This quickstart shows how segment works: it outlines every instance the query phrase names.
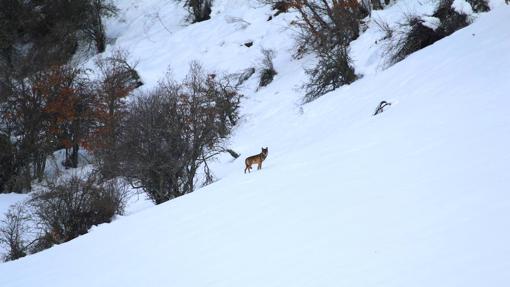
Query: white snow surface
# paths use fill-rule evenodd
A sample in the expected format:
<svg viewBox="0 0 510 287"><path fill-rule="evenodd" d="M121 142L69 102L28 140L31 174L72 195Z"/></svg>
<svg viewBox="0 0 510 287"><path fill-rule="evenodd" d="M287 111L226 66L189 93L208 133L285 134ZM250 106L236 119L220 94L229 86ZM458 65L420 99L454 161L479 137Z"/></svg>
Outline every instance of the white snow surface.
<svg viewBox="0 0 510 287"><path fill-rule="evenodd" d="M189 60L196 59L217 72L237 72L258 64L261 47L276 49L275 68L279 72L272 84L256 92L257 78L250 79L243 88L243 120L230 141L230 146L243 156L232 162L226 155L213 165L218 181L193 193L94 228L90 233L71 241L16 261L0 264L0 287L24 286L223 286L361 286L415 287L446 286L508 286L510 261L510 151L510 81L510 6L492 4L493 11L479 15L473 24L422 50L384 71L377 68L383 52L374 43L380 36L372 25L351 47L357 71L366 74L363 78L301 107L302 85L306 79L303 69L315 61L310 57L293 61L293 29L286 27L295 15L285 14L266 22L270 10L254 1L217 0L212 20L184 27L184 12L169 1L142 1L120 1L124 20L110 23L109 33L116 36L115 47L123 47L139 60L138 67L148 87L153 86L170 65L176 77L184 76ZM243 175L244 157L259 152L261 146L269 146L269 155L262 170ZM397 11L418 1L403 0L377 14L398 21ZM382 99L393 103L382 114L371 116ZM420 1L424 7L421 11L430 10L432 1ZM243 45L244 41L255 41L250 49ZM158 12L160 20L148 17Z"/></svg>
<svg viewBox="0 0 510 287"><path fill-rule="evenodd" d="M452 4L452 8L456 11L461 14L469 15L473 14L473 10L470 4L465 0L454 0Z"/></svg>
<svg viewBox="0 0 510 287"><path fill-rule="evenodd" d="M7 212L10 207L11 206L26 199L27 195L26 194L8 193L6 194L0 194L0 215L2 215Z"/></svg>

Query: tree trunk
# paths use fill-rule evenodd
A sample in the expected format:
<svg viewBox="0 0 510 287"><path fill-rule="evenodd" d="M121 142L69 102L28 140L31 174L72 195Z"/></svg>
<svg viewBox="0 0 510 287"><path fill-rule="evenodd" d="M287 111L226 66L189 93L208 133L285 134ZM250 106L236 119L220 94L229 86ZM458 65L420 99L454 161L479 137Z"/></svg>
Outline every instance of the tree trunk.
<svg viewBox="0 0 510 287"><path fill-rule="evenodd" d="M78 144L74 144L72 148L71 154L70 157L70 164L72 168L76 168L78 167L79 155L79 146Z"/></svg>

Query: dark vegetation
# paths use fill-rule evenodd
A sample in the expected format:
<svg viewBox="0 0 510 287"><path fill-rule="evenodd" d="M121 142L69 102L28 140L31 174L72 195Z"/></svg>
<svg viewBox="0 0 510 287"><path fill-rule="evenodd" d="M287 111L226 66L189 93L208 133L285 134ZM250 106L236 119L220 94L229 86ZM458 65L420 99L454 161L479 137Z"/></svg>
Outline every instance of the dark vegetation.
<svg viewBox="0 0 510 287"><path fill-rule="evenodd" d="M298 42L296 57L301 57L307 53L311 53L318 57L318 62L313 68L306 70L311 79L305 86L306 93L304 101L309 102L345 84L349 84L357 79L349 54L349 43L359 36L362 21L370 12L364 1L361 3L356 0L323 0L319 1L303 0L276 1L270 0L262 0L265 4L270 4L277 11L275 15L286 12L290 9L296 10L300 17L295 24L299 28L300 34L298 38Z"/></svg>
<svg viewBox="0 0 510 287"><path fill-rule="evenodd" d="M213 180L207 166L207 160L225 150L221 144L237 121L240 96L228 77L221 78L213 74L207 74L198 63L192 63L188 74L183 82L177 82L169 77L160 82L157 88L145 95L139 96L130 107L130 111L126 118L124 131L120 145L120 156L121 172L135 187L142 188L155 203L160 203L193 191L197 172L202 166L208 182Z"/></svg>
<svg viewBox="0 0 510 287"><path fill-rule="evenodd" d="M274 56L274 51L272 50L263 49L262 51L263 57L261 62L262 68L260 72L259 87L264 87L271 83L276 75L277 73L274 67L273 60Z"/></svg>
<svg viewBox="0 0 510 287"><path fill-rule="evenodd" d="M82 179L77 177L73 177L62 182L53 183L49 183L46 190L33 193L27 204L30 206L32 219L36 222L40 232L40 237L37 246L44 246L66 242L86 233L92 226L111 221L114 215L123 213L125 192L120 186L114 182L110 182L99 185L93 176L86 179Z"/></svg>
<svg viewBox="0 0 510 287"><path fill-rule="evenodd" d="M344 0L332 1L297 1L294 5L302 19L297 24L301 31L301 35L299 39L298 55L307 52L311 52L318 57L318 63L312 68L307 71L310 77L309 83L305 87L306 89L305 102L309 102L326 93L346 84L350 84L357 79L354 69L351 64L351 60L349 56L349 44L359 36L360 30L361 20L368 15L368 11L356 0Z"/></svg>
<svg viewBox="0 0 510 287"><path fill-rule="evenodd" d="M184 0L184 5L188 10L189 14L188 19L191 23L194 23L204 21L210 19L211 10L212 6L212 0Z"/></svg>
<svg viewBox="0 0 510 287"><path fill-rule="evenodd" d="M154 90L138 96L130 103L126 103L126 97L142 83L133 66L128 63L125 53L117 52L108 57L100 57L96 62L98 74L91 78L84 70L70 65L56 66L36 74L20 83L8 98L10 104L4 106L4 114L17 115L4 117L2 125L9 128L0 137L2 164L2 173L0 179L4 189L25 188L29 189L33 178L40 178L44 190L31 193L31 199L21 207L10 210L0 225L0 244L7 247L8 253L5 259L12 260L70 240L87 232L91 226L110 221L115 214L122 214L125 194L121 186L114 179L121 176L134 187L142 189L154 202L158 204L193 191L197 182L196 173L203 170L204 177L202 184L208 184L215 180L208 166L208 160L222 152L228 152L233 156L240 156L224 147L223 143L238 120L238 109L241 96L232 84L240 79L206 73L198 63L191 64L189 75L180 83L167 76ZM58 149L65 148L69 150L64 165L71 168L77 165L76 155L80 147L85 148L94 155L96 170L86 180L76 177L66 180L52 179L45 176L45 158ZM18 186L20 175L25 180ZM23 155L28 160L20 164Z"/></svg>
<svg viewBox="0 0 510 287"><path fill-rule="evenodd" d="M0 223L0 242L8 251L4 257L6 261L18 259L32 253L38 252L60 243L66 242L86 233L92 226L111 221L114 216L123 213L126 193L122 186L114 181L99 184L94 177L83 179L73 177L67 180L49 183L45 190L33 193L28 201L23 204L19 204L11 208Z"/></svg>
<svg viewBox="0 0 510 287"><path fill-rule="evenodd" d="M123 111L123 102L130 92L141 84L137 73L128 63L124 55L120 52L97 62L97 67L100 72L99 77L92 78L86 70L69 64L51 66L46 69L35 72L23 79L10 79L9 85L2 90L0 106L1 115L0 128L3 135L1 144L7 147L2 153L2 157L13 160L13 165L7 160L5 164L7 168L3 170L0 191L17 192L30 190L32 179L43 180L47 157L57 150L66 149L67 156L63 164L69 168L77 167L80 147L85 147L100 157L112 143L119 124L119 116Z"/></svg>
<svg viewBox="0 0 510 287"><path fill-rule="evenodd" d="M96 120L90 131L90 140L83 143L86 149L92 152L94 156L96 168L104 179L110 179L120 175L120 165L119 161L120 145L119 141L125 127L124 121L128 113L128 107L126 99L134 90L143 84L134 66L127 61L127 53L120 51L116 51L111 57L100 57L96 60L96 64L98 73L98 80L95 85L96 93L97 97L96 102Z"/></svg>
<svg viewBox="0 0 510 287"><path fill-rule="evenodd" d="M92 45L99 53L104 51L106 43L102 18L115 15L117 10L108 0L37 0L22 1L18 0L0 0L0 51L0 63L4 78L8 75L15 77L25 77L34 72L45 69L50 66L67 63L81 45Z"/></svg>
<svg viewBox="0 0 510 287"><path fill-rule="evenodd" d="M487 0L467 0L467 1L472 7L474 12L478 12L476 13L482 12L486 12L490 10L490 7Z"/></svg>
<svg viewBox="0 0 510 287"><path fill-rule="evenodd" d="M66 148L70 154L64 163L70 167L76 167L79 144L86 137L90 123L96 94L88 79L88 72L69 63L78 50L94 47L97 52L101 52L105 49L106 41L102 18L115 15L117 9L107 0L40 0L36 1L0 0L0 69L0 144L5 148L0 151L0 157L4 159L0 176L0 192L21 191L31 190L30 182L34 179L42 180L47 156L57 149Z"/></svg>
<svg viewBox="0 0 510 287"><path fill-rule="evenodd" d="M404 23L400 24L399 30L404 32L398 32L391 28L386 24L381 22L377 22L379 26L385 33L388 41L387 50L390 56L389 63L393 64L404 59L409 55L432 44L441 39L450 35L456 31L470 24L469 16L458 12L452 7L453 0L441 0L432 16L439 20L439 25L434 29L426 25L421 17L409 15ZM481 8L483 6L484 1L476 1Z"/></svg>

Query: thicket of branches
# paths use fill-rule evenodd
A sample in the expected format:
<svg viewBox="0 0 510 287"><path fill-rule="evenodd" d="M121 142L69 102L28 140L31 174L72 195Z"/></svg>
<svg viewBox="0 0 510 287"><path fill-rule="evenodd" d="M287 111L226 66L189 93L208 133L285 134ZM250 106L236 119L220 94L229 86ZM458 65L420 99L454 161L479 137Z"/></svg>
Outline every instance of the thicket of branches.
<svg viewBox="0 0 510 287"><path fill-rule="evenodd" d="M207 162L210 158L224 150L221 144L238 120L238 110L240 95L227 77L219 78L213 74L206 74L198 63L193 63L187 76L183 82L176 82L168 76L165 80L161 81L157 88L145 95L139 96L130 107L124 126L124 130L120 145L121 153L120 162L122 175L128 178L132 185L143 189L156 204L160 203L193 191L196 179L195 177L200 167L205 168L206 180L212 180L211 175L208 171Z"/></svg>
<svg viewBox="0 0 510 287"><path fill-rule="evenodd" d="M377 22L381 30L385 31L387 44L386 49L389 56L389 64L393 64L404 59L409 55L432 44L441 39L450 35L456 31L470 24L470 20L468 16L455 10L452 6L454 1L452 0L440 0L432 16L438 19L439 25L434 28L426 24L422 17L412 15L408 15L405 21L398 26L396 30L385 23L380 21ZM478 7L479 11L484 11L485 7L483 3L487 4L484 0L470 1L474 7Z"/></svg>
<svg viewBox="0 0 510 287"><path fill-rule="evenodd" d="M100 173L104 179L110 179L120 175L119 166L119 139L122 133L123 122L128 112L128 106L125 99L137 88L143 84L134 66L127 61L127 53L120 51L116 51L111 57L99 57L96 62L98 77L95 87L96 101L95 109L96 121L90 132L89 140L82 143L87 150L91 151L94 156L95 164L96 168Z"/></svg>
<svg viewBox="0 0 510 287"><path fill-rule="evenodd" d="M337 88L342 85L351 83L357 78L351 63L348 47L351 41L358 37L361 29L361 20L369 14L371 3L367 8L365 1L351 0L290 0L284 1L262 0L265 4L271 4L273 8L278 10L277 14L292 9L296 10L300 16L296 24L300 30L296 56L300 57L307 53L314 53L318 59L316 66L306 71L310 77L309 82L305 85L306 93L304 101L309 102L326 93Z"/></svg>
<svg viewBox="0 0 510 287"><path fill-rule="evenodd" d="M109 182L99 185L93 176L86 179L82 179L78 177L72 177L68 180L54 183L50 182L45 190L36 192L31 195L28 205L30 207L32 219L36 222L41 234L37 246L44 246L66 242L86 233L92 226L111 221L114 215L123 213L126 193L121 187L114 182Z"/></svg>
<svg viewBox="0 0 510 287"><path fill-rule="evenodd" d="M8 105L4 105L2 126L9 127L0 137L2 171L0 178L3 188L12 188L19 175L25 176L28 189L32 178L39 172L44 172L44 160L54 149L69 148L68 159L73 165L75 150L85 147L97 157L97 171L86 179L75 177L68 179L46 179L43 189L33 193L25 204L12 209L0 223L0 244L7 248L6 260L13 260L70 240L87 232L91 226L110 221L117 214L122 214L125 196L125 192L113 178L120 177L127 179L132 186L142 188L153 201L158 204L193 191L198 181L196 174L202 170L204 185L214 180L207 162L219 153L227 151L236 156L235 152L226 150L223 145L237 121L240 96L234 84L240 79L206 73L199 64L192 62L188 76L180 83L167 76L154 90L136 97L129 105L124 99L142 83L135 69L127 61L124 54L119 52L97 61L99 74L91 78L84 70L68 65L53 67L18 83L9 98Z"/></svg>
<svg viewBox="0 0 510 287"><path fill-rule="evenodd" d="M43 250L60 243L66 242L86 233L92 226L111 221L115 215L122 214L125 203L126 193L122 186L115 181L99 184L94 177L83 179L75 177L66 180L49 183L45 189L31 194L29 200L12 207L0 221L0 246L4 247L7 252L4 256L5 261L14 260Z"/></svg>
<svg viewBox="0 0 510 287"><path fill-rule="evenodd" d="M63 164L67 167L77 167L80 147L85 147L99 155L109 147L119 124L117 115L122 112L124 98L133 90L141 84L138 75L122 53L114 53L111 57L99 60L97 64L101 76L94 78L85 70L70 64L54 66L34 73L24 79L12 79L2 91L0 102L0 134L2 134L0 144L5 147L0 153L0 157L6 159L0 179L0 191L15 192L30 190L32 179L43 180L47 157L57 150L66 149L66 158Z"/></svg>
<svg viewBox="0 0 510 287"><path fill-rule="evenodd" d="M184 0L184 5L188 10L189 14L188 19L191 23L194 23L204 21L210 19L210 15L212 10L212 0Z"/></svg>
<svg viewBox="0 0 510 287"><path fill-rule="evenodd" d="M30 0L26 1L10 0L0 0L0 144L5 148L0 151L0 157L4 159L0 176L0 191L23 191L30 190L32 179L42 180L47 156L57 149L65 148L68 153L65 163L68 167L76 167L79 147L94 122L96 98L97 94L89 78L88 71L70 64L70 60L80 47L85 48L92 45L98 53L104 51L106 43L102 18L115 15L117 10L110 0Z"/></svg>
<svg viewBox="0 0 510 287"><path fill-rule="evenodd" d="M262 68L260 72L259 87L263 87L266 86L272 82L277 73L274 67L273 60L275 56L275 52L273 50L263 49L262 51L263 57L261 61Z"/></svg>
<svg viewBox="0 0 510 287"><path fill-rule="evenodd" d="M18 204L10 208L0 221L0 246L3 246L7 253L3 255L4 261L11 261L26 256L29 252L29 248L34 243L30 239L31 228L29 222L30 222L30 218L24 205Z"/></svg>

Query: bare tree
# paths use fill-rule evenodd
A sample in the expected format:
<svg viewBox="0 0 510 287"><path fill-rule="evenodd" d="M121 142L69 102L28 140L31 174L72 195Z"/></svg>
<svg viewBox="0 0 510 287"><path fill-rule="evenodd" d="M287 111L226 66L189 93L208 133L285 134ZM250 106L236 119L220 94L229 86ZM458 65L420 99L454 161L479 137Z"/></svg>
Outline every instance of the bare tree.
<svg viewBox="0 0 510 287"><path fill-rule="evenodd" d="M179 83L168 77L154 90L148 94L140 96L133 103L124 126L121 147L123 155L121 161L122 175L126 176L135 187L143 188L150 198L157 204L193 191L195 186L195 176L200 167L213 156L224 150L221 144L237 121L239 100L240 96L227 78L217 79L216 75L207 75L197 63L193 63L184 82Z"/></svg>
<svg viewBox="0 0 510 287"><path fill-rule="evenodd" d="M7 252L4 256L5 261L15 260L27 255L31 243L27 237L30 232L29 221L30 223L30 217L23 205L19 204L11 207L0 222L0 245L6 247Z"/></svg>
<svg viewBox="0 0 510 287"><path fill-rule="evenodd" d="M134 90L143 84L135 68L135 65L128 62L128 54L123 51L115 51L111 56L98 58L96 65L98 72L98 77L94 84L95 102L93 109L95 124L92 129L89 138L85 147L94 154L97 166L102 176L106 179L113 178L119 174L118 145L118 139L120 136L122 122L127 113L127 108L126 99Z"/></svg>

